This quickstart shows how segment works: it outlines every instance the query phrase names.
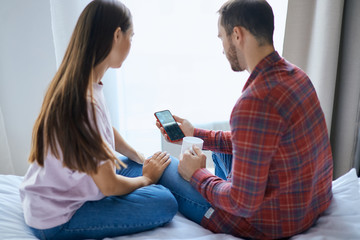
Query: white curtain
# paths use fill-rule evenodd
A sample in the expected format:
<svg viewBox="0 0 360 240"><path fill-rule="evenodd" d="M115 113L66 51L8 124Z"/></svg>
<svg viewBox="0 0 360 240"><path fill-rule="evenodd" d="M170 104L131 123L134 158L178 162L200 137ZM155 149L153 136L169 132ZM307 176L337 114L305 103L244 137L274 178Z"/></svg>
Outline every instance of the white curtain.
<svg viewBox="0 0 360 240"><path fill-rule="evenodd" d="M345 0L344 13L342 27L342 36L340 50L336 89L334 113L331 136L335 162L336 172L339 176L351 168L356 167L359 175L360 163L360 141L359 137L360 129L360 57L360 1L356 0Z"/></svg>
<svg viewBox="0 0 360 240"><path fill-rule="evenodd" d="M218 10L225 1L221 0L123 0L133 14L134 28L135 33L130 54L123 66L119 71L121 91L121 128L125 138L136 148L148 155L160 149L160 134L155 124L154 112L168 108L173 114L186 118L196 125L210 124L214 122L228 122L232 108L240 95L244 84L249 76L247 72L237 73L232 71L224 54L221 42L217 37ZM276 16L274 41L277 49L281 55L286 16L287 1L274 1L269 1L273 8Z"/></svg>
<svg viewBox="0 0 360 240"><path fill-rule="evenodd" d="M336 81L339 51L344 0L289 0L283 52L284 57L291 62L297 65L305 71L312 81L318 94L322 108L325 114L327 124L330 133Z"/></svg>
<svg viewBox="0 0 360 240"><path fill-rule="evenodd" d="M286 59L302 68L309 76L315 87L325 114L327 124L330 135L334 158L334 177L336 178L347 172L354 164L354 159L357 135L358 107L360 92L360 83L359 78L360 74L359 49L360 27L359 29L360 19L359 15L360 9L360 0L289 0L283 54Z"/></svg>
<svg viewBox="0 0 360 240"><path fill-rule="evenodd" d="M1 166L0 170L0 174L15 174L14 168L11 159L11 155L7 139L6 129L5 126L2 111L0 106L0 166Z"/></svg>
<svg viewBox="0 0 360 240"><path fill-rule="evenodd" d="M62 59L64 55L72 33L74 29L76 22L82 11L85 7L92 0L75 0L77 1L69 0L50 0L50 9L53 38L55 48L55 52L57 67L58 68L61 63Z"/></svg>

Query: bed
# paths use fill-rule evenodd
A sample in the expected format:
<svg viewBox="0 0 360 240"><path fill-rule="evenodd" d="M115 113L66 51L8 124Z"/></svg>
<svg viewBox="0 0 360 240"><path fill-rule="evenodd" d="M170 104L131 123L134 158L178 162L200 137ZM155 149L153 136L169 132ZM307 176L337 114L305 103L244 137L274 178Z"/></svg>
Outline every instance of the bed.
<svg viewBox="0 0 360 240"><path fill-rule="evenodd" d="M301 234L295 236L290 239L294 240L313 239L317 240L331 239L360 239L360 178L358 178L354 169L353 169L333 182L333 190L334 198L329 208L311 229ZM23 218L23 214L18 191L18 187L23 177L11 175L0 175L0 240L14 239L25 240L36 239L27 228ZM184 239L207 240L218 240L216 239L226 240L239 239L230 235L224 234L215 234L188 220L178 213L174 218L172 222L163 227L154 230L131 235L112 238L114 240L135 239L139 240L166 239Z"/></svg>

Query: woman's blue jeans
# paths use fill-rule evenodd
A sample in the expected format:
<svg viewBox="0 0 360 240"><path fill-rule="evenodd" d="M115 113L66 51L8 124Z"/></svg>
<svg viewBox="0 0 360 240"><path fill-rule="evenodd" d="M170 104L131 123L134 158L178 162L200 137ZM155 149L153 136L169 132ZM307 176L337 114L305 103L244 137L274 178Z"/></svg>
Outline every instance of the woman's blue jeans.
<svg viewBox="0 0 360 240"><path fill-rule="evenodd" d="M177 201L168 189L160 185L151 185L146 187L140 188L129 194L122 196L116 196L106 197L98 201L91 201L87 202L78 210L68 222L59 226L49 229L42 230L31 228L32 232L40 239L100 239L104 238L130 234L148 230L161 226L171 221L178 210ZM142 175L142 166L124 157L123 161L129 166L125 169L118 170L118 174L130 177L134 177Z"/></svg>
<svg viewBox="0 0 360 240"><path fill-rule="evenodd" d="M205 200L200 193L178 174L178 166L179 160L172 156L171 162L160 179L158 183L164 186L153 185L138 189L128 195L120 196L107 197L99 201L87 202L76 212L69 222L54 228L42 230L31 228L36 237L40 239L101 239L107 237L112 237L134 233L152 229L165 224L171 220L176 213L178 208L181 213L189 219L199 224L206 213L211 208L211 204ZM227 177L231 170L232 155L217 153L213 153L212 157L214 162L216 175L226 180ZM117 173L125 176L132 177L140 176L142 173L142 166L128 159L122 159L129 167L121 170ZM170 189L171 193L166 188Z"/></svg>
<svg viewBox="0 0 360 240"><path fill-rule="evenodd" d="M184 216L193 221L200 224L202 219L205 215L207 211L212 209L211 205L196 189L192 187L190 183L185 180L179 175L178 170L178 166L179 160L172 157L170 165L168 166L163 175L159 181L159 183L169 189L173 194L178 202L179 210ZM228 176L231 171L232 161L232 155L228 154L218 153L213 153L212 156L214 162L216 175L226 180Z"/></svg>

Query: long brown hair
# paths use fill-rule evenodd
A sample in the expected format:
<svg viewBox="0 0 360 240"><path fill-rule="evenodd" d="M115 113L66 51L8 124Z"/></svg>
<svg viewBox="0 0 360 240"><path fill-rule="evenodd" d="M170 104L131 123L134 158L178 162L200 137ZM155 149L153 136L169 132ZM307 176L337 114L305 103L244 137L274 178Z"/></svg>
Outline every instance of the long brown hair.
<svg viewBox="0 0 360 240"><path fill-rule="evenodd" d="M33 128L32 143L29 162L37 162L40 166L44 166L44 160L49 150L58 160L62 153L63 165L73 170L88 173L96 173L99 162L109 159L116 163L117 159L109 148L103 141L97 126L94 106L93 102L89 105L88 97L89 93L92 99L93 69L107 57L111 49L115 30L119 27L124 34L132 25L132 19L130 11L120 2L116 0L95 0L88 4L79 17L62 62L47 91L38 117ZM92 122L89 118L88 106L92 108Z"/></svg>

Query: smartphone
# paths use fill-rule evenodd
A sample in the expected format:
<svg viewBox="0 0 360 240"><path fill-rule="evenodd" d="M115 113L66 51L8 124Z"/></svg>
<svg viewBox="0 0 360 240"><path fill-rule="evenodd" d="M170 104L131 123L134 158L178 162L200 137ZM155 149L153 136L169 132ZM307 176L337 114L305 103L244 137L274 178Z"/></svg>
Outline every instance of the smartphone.
<svg viewBox="0 0 360 240"><path fill-rule="evenodd" d="M167 134L171 142L176 142L182 140L183 136L184 138L185 136L178 124L173 117L170 111L168 110L162 110L164 111L159 111L154 113L155 116L162 126Z"/></svg>

